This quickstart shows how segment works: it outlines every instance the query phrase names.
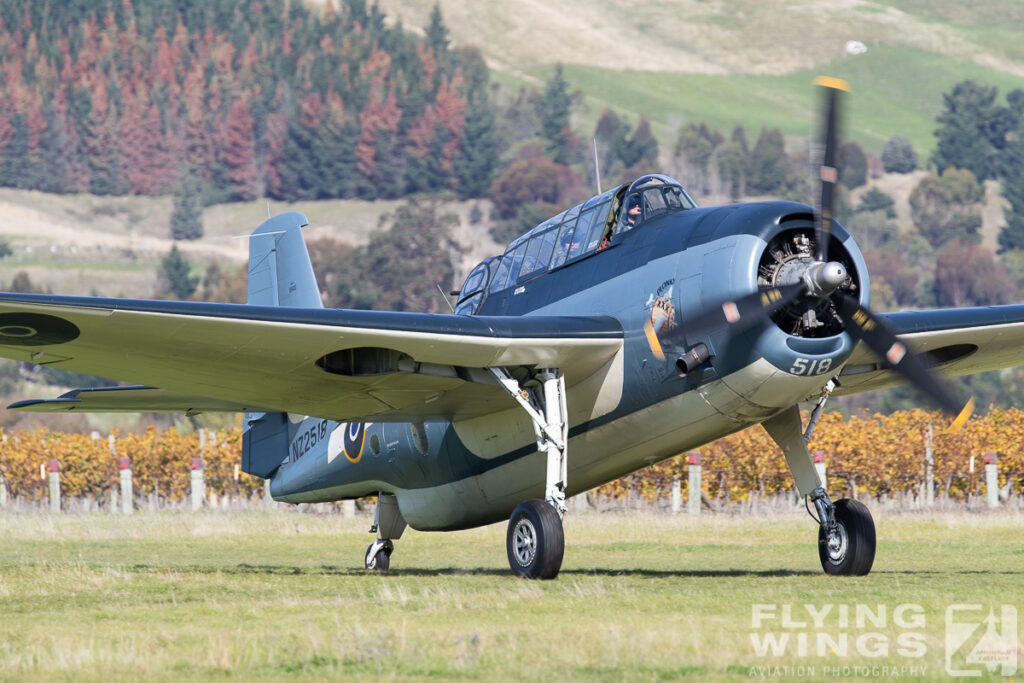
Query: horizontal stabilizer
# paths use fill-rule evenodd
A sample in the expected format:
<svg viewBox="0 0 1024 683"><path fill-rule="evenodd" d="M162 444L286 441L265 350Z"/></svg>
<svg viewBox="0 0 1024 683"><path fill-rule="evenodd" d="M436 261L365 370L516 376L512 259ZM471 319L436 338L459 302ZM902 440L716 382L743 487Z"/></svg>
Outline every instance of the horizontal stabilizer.
<svg viewBox="0 0 1024 683"><path fill-rule="evenodd" d="M197 414L205 412L244 412L258 409L233 402L197 396L146 386L118 386L111 387L76 389L52 399L27 399L10 404L7 409L28 412L56 413L61 412L105 413L120 412L152 412Z"/></svg>

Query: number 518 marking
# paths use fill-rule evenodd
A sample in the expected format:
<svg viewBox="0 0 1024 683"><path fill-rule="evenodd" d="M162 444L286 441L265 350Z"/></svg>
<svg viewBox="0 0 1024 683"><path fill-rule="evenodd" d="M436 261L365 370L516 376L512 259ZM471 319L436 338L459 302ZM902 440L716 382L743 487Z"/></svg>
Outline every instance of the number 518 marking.
<svg viewBox="0 0 1024 683"><path fill-rule="evenodd" d="M793 364L789 370L789 374L800 375L817 375L827 373L831 367L832 358L826 358L819 360L813 360L799 357L794 360Z"/></svg>

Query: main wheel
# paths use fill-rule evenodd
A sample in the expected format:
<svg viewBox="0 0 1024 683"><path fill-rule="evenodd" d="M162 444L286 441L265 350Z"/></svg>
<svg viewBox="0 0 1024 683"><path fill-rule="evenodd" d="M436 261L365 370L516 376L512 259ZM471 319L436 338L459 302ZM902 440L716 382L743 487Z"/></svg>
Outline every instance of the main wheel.
<svg viewBox="0 0 1024 683"><path fill-rule="evenodd" d="M871 569L875 555L876 537L873 520L867 508L859 501L848 499L841 499L835 502L835 513L837 524L836 532L830 535L820 525L818 537L820 562L825 572L832 575L867 575Z"/></svg>
<svg viewBox="0 0 1024 683"><path fill-rule="evenodd" d="M536 499L519 504L510 517L506 540L508 558L512 571L521 577L533 579L552 579L557 576L562 562L564 550L564 537L561 519L553 507L544 501Z"/></svg>

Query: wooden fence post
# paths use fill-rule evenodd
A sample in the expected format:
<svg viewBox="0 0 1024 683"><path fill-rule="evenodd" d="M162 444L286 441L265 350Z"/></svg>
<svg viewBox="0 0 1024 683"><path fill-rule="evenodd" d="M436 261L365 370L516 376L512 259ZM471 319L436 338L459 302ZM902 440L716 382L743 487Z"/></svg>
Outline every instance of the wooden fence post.
<svg viewBox="0 0 1024 683"><path fill-rule="evenodd" d="M57 459L50 459L48 464L49 494L50 511L58 514L61 510L60 473L60 467Z"/></svg>
<svg viewBox="0 0 1024 683"><path fill-rule="evenodd" d="M204 467L203 457L197 456L192 458L190 475L191 505L192 511L197 511L202 507L205 496Z"/></svg>
<svg viewBox="0 0 1024 683"><path fill-rule="evenodd" d="M815 450L813 454L813 459L815 468L821 481L821 485L827 490L827 469L825 459L825 450Z"/></svg>
<svg viewBox="0 0 1024 683"><path fill-rule="evenodd" d="M132 514L134 509L133 476L130 458L126 456L119 459L121 504L123 514Z"/></svg>
<svg viewBox="0 0 1024 683"><path fill-rule="evenodd" d="M985 454L986 484L986 489L988 509L997 509L999 505L998 475L997 462L997 454L993 451L989 451Z"/></svg>
<svg viewBox="0 0 1024 683"><path fill-rule="evenodd" d="M925 488L924 493L925 503L928 508L934 507L935 493L934 469L933 430L933 425L929 423L926 436L925 449Z"/></svg>
<svg viewBox="0 0 1024 683"><path fill-rule="evenodd" d="M688 513L692 515L699 515L701 510L701 494L702 490L701 473L701 454L699 450L694 450L689 452L688 483Z"/></svg>

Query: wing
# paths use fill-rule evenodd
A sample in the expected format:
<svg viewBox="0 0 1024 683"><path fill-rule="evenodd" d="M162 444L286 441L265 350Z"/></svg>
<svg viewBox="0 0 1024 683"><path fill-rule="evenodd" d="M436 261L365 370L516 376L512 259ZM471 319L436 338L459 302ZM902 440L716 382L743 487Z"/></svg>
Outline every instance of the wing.
<svg viewBox="0 0 1024 683"><path fill-rule="evenodd" d="M1000 306L934 310L877 314L941 376L950 377L977 373L1024 364L1024 305ZM906 383L888 365L860 343L840 374L836 395L852 394Z"/></svg>
<svg viewBox="0 0 1024 683"><path fill-rule="evenodd" d="M23 400L8 405L9 410L52 413L61 412L169 412L193 415L206 412L268 412L262 407L192 395L145 386L116 386L72 390L56 398Z"/></svg>
<svg viewBox="0 0 1024 683"><path fill-rule="evenodd" d="M263 411L280 411L342 420L404 421L414 419L453 419L477 416L508 407L511 401L484 367L560 367L569 387L579 384L609 364L622 348L623 330L616 319L603 317L480 317L387 312L17 294L0 294L0 356L156 387L163 391L134 387L118 392L68 394L54 403L15 404L17 408L50 410L75 406L76 410L128 410L130 400L138 400L138 409L185 410L258 408Z"/></svg>

